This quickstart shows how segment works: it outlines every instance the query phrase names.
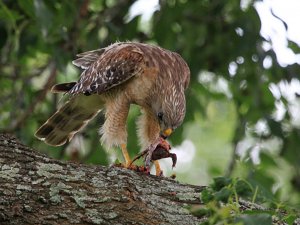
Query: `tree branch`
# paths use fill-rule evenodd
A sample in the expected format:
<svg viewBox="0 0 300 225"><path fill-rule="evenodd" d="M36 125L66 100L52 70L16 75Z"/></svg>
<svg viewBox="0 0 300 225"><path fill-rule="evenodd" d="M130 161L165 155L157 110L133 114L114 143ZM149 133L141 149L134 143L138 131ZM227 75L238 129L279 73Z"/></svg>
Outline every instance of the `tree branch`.
<svg viewBox="0 0 300 225"><path fill-rule="evenodd" d="M169 178L163 178L144 174L120 168L77 164L51 159L23 145L12 136L0 134L0 223L11 224L129 224L198 224L203 220L192 215L184 208L188 205L200 205L200 193L204 187L177 183Z"/></svg>

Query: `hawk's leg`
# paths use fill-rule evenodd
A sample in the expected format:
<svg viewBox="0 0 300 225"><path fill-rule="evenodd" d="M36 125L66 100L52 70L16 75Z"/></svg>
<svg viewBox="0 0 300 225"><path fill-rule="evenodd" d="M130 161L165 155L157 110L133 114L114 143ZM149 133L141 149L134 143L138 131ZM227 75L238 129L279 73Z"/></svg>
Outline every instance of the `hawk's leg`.
<svg viewBox="0 0 300 225"><path fill-rule="evenodd" d="M128 168L131 166L131 160L128 152L126 146L126 144L122 144L120 145L122 152L125 162L125 167Z"/></svg>
<svg viewBox="0 0 300 225"><path fill-rule="evenodd" d="M105 121L100 131L102 134L101 141L109 147L118 146L121 148L122 152L125 162L121 167L129 168L131 164L131 160L127 150L127 137L126 122L129 110L130 104L127 99L125 95L116 94L113 99L111 96L107 97L106 106Z"/></svg>
<svg viewBox="0 0 300 225"><path fill-rule="evenodd" d="M158 160L155 160L154 163L156 172L156 176L163 176L163 171L162 171L159 163Z"/></svg>

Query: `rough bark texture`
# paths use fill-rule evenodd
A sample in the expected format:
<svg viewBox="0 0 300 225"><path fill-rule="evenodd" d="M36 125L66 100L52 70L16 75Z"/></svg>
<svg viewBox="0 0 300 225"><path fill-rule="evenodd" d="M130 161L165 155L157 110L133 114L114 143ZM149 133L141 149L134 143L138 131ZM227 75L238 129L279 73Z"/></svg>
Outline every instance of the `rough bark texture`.
<svg viewBox="0 0 300 225"><path fill-rule="evenodd" d="M188 205L201 204L199 197L203 187L182 184L170 179L151 176L120 168L85 165L54 160L23 145L11 136L0 134L0 224L199 224L200 219L190 214L184 207Z"/></svg>

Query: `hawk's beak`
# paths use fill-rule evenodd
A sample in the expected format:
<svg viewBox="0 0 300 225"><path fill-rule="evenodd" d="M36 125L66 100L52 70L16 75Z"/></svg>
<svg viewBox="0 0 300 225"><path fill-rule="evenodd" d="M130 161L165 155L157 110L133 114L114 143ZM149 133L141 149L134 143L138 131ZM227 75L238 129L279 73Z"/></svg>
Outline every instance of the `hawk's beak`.
<svg viewBox="0 0 300 225"><path fill-rule="evenodd" d="M169 128L165 130L161 133L161 137L163 137L165 139L171 135L173 131L171 128Z"/></svg>

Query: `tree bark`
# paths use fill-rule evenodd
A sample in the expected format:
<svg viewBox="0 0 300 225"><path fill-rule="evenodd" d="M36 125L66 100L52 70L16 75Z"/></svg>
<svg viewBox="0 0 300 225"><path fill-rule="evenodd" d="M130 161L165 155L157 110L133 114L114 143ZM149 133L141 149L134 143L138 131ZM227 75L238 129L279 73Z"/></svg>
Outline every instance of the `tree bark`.
<svg viewBox="0 0 300 225"><path fill-rule="evenodd" d="M190 214L185 207L189 205L200 205L200 193L204 187L185 184L181 184L169 178L163 178L136 172L121 168L87 165L59 161L48 157L22 144L12 136L0 134L0 224L198 224L203 220Z"/></svg>

